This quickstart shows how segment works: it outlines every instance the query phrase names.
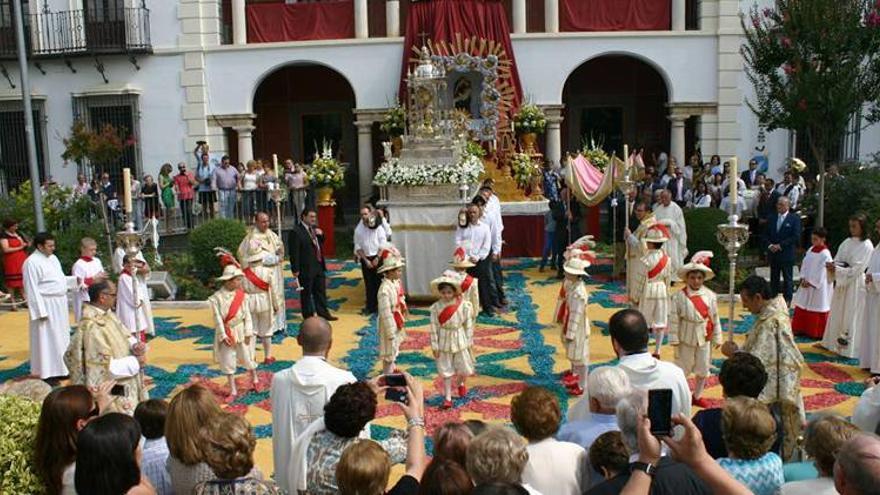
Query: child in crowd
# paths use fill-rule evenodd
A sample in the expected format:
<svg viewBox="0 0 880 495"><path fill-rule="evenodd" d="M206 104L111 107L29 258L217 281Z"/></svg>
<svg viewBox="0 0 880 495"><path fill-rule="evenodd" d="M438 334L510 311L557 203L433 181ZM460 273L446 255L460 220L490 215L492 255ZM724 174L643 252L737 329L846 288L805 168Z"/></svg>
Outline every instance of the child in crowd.
<svg viewBox="0 0 880 495"><path fill-rule="evenodd" d="M236 264L229 264L224 267L223 274L215 280L222 283L222 287L208 298L215 322L214 359L220 366L221 373L227 376L230 392L227 398L228 403L234 401L238 394L235 381L236 361L250 371L255 390L258 386L258 378L253 355L252 340L254 336L253 325L247 302L247 295L241 287L243 273Z"/></svg>
<svg viewBox="0 0 880 495"><path fill-rule="evenodd" d="M80 253L80 257L73 265L72 270L72 274L76 279L78 289L74 294L74 307L75 323L78 324L82 317L82 304L90 301L88 294L88 287L94 283L103 280L107 277L100 259L96 256L97 248L97 243L93 238L85 237L81 240Z"/></svg>
<svg viewBox="0 0 880 495"><path fill-rule="evenodd" d="M458 246L453 253L453 258L450 265L454 270L445 270L444 275L459 280L462 296L465 300L471 303L473 310L473 325L475 328L477 315L480 310L478 280L467 272L466 270L475 266L467 257L465 246Z"/></svg>
<svg viewBox="0 0 880 495"><path fill-rule="evenodd" d="M474 358L470 351L473 341L473 315L475 311L471 303L463 299L459 280L444 275L431 282L432 292L440 298L430 308L431 327L430 332L433 355L436 361L438 372L443 377L444 389L444 400L442 408L447 409L452 407L451 393L453 378L457 384L458 397L464 397L467 392L465 380L475 372Z"/></svg>
<svg viewBox="0 0 880 495"><path fill-rule="evenodd" d="M632 294L634 303L645 318L649 327L652 331L655 339L655 351L653 355L656 359L660 359L660 351L667 328L669 299L668 288L670 283L672 266L670 258L662 249L664 243L669 240L668 228L661 224L656 224L650 228L645 236L645 241L647 245L647 253L641 257L636 267L635 280L635 289Z"/></svg>
<svg viewBox="0 0 880 495"><path fill-rule="evenodd" d="M587 313L588 295L583 278L587 276L586 269L592 264L588 260L589 255L583 253L572 257L566 261L563 267L565 275L565 283L563 290L565 299L561 303L557 312L557 320L561 325L561 339L566 351L566 356L570 363L570 371L564 374L562 380L570 395L579 396L583 394L587 379L589 356L589 345L590 321Z"/></svg>
<svg viewBox="0 0 880 495"><path fill-rule="evenodd" d="M139 423L144 440L140 465L143 475L147 477L156 490L157 495L172 495L170 476L165 466L169 455L169 450L164 435L165 421L168 409L168 402L158 399L149 399L138 404L134 412L134 418Z"/></svg>
<svg viewBox="0 0 880 495"><path fill-rule="evenodd" d="M678 271L679 278L685 281L686 286L672 297L668 324L670 343L675 348L675 362L684 372L686 376L692 373L696 375L696 382L692 400L693 405L704 408L709 405L702 396L710 369L712 348L719 348L722 342L722 330L718 310L716 294L702 284L714 277L714 273L708 265L713 254L708 251L700 251L693 255L690 262L682 266Z"/></svg>
<svg viewBox="0 0 880 495"><path fill-rule="evenodd" d="M281 304L276 298L273 288L275 281L275 269L264 265L263 260L266 255L260 244L257 242L249 246L246 255L246 267L243 271L244 277L243 288L247 295L249 312L253 321L255 334L262 342L264 354L263 364L272 364L277 360L271 356L271 341L275 328L275 313Z"/></svg>
<svg viewBox="0 0 880 495"><path fill-rule="evenodd" d="M381 266L377 269L377 273L384 276L378 291L378 315L377 320L379 332L379 355L383 362L383 374L391 374L395 369L395 362L399 351L399 347L405 336L405 322L408 315L408 311L401 279L402 269L405 265L404 261L394 246L383 248L380 252Z"/></svg>
<svg viewBox="0 0 880 495"><path fill-rule="evenodd" d="M827 264L832 263L833 258L826 244L827 230L821 227L816 227L811 234L811 247L804 256L800 270L800 285L792 300L794 311L792 322L792 330L795 335L803 335L813 339L819 339L823 338L830 311L833 292L832 280L828 275Z"/></svg>
<svg viewBox="0 0 880 495"><path fill-rule="evenodd" d="M117 297L117 316L124 326L141 342L146 342L146 337L149 327L139 286L139 281L136 275L136 257L132 254L126 254L123 258L123 269L118 278Z"/></svg>

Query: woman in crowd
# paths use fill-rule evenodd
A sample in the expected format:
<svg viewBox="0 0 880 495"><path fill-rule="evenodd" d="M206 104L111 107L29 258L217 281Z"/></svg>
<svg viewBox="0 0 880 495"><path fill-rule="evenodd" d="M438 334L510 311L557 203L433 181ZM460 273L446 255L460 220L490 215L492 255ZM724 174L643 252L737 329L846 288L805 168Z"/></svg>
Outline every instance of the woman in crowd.
<svg viewBox="0 0 880 495"><path fill-rule="evenodd" d="M781 458L770 450L776 439L777 424L766 405L756 399L745 397L737 397L727 401L722 414L722 429L723 437L728 449L729 457L719 458L718 464L739 481L744 484L756 495L775 495L784 482L783 465Z"/></svg>
<svg viewBox="0 0 880 495"><path fill-rule="evenodd" d="M202 429L214 422L222 412L212 392L200 385L192 385L180 392L171 401L166 419L165 432L166 440L170 454L167 465L171 480L172 487L175 493L189 494L198 483L214 479L215 475L206 462L206 446L202 439Z"/></svg>
<svg viewBox="0 0 880 495"><path fill-rule="evenodd" d="M694 187L686 193L687 208L706 208L711 206L712 202L712 197L709 193L708 187L706 183L702 181L698 181L694 183Z"/></svg>
<svg viewBox="0 0 880 495"><path fill-rule="evenodd" d="M722 187L724 179L720 173L715 173L712 177L712 181L709 186L709 192L712 197L712 205L716 207L720 205L722 197Z"/></svg>
<svg viewBox="0 0 880 495"><path fill-rule="evenodd" d="M492 426L473 439L468 449L467 470L476 486L497 482L520 485L533 495L541 493L523 482L522 476L529 459L529 454L526 441L510 429L505 427Z"/></svg>
<svg viewBox="0 0 880 495"><path fill-rule="evenodd" d="M595 472L600 473L605 480L609 480L627 472L629 470L630 462L629 460L630 454L624 442L621 432L617 431L608 431L597 437L590 448L589 453L589 459L590 465ZM598 480L591 480L592 483L596 484Z"/></svg>
<svg viewBox="0 0 880 495"><path fill-rule="evenodd" d="M562 416L557 396L546 389L539 387L529 387L511 400L511 419L516 430L528 440L528 461L522 474L522 481L540 492L547 494L552 493L578 495L587 487L586 476L587 455L583 447L573 443L557 441L554 436L558 431Z"/></svg>
<svg viewBox="0 0 880 495"><path fill-rule="evenodd" d="M721 159L719 155L712 155L710 159L709 166L709 173L714 176L722 172Z"/></svg>
<svg viewBox="0 0 880 495"><path fill-rule="evenodd" d="M273 495L282 493L273 481L264 481L259 471L255 469L253 455L256 444L256 439L247 420L237 414L224 412L214 419L203 431L205 461L216 475L215 479L202 482L196 486L193 493L197 495Z"/></svg>
<svg viewBox="0 0 880 495"><path fill-rule="evenodd" d="M285 173L285 182L289 190L290 196L290 204L293 209L291 213L295 214L295 218L299 218L299 216L305 207L308 184L308 179L301 163L292 164L293 160L286 160L286 163L290 162L292 165L289 173Z"/></svg>
<svg viewBox="0 0 880 495"><path fill-rule="evenodd" d="M159 216L159 191L158 186L151 175L148 174L144 176L144 181L141 190L141 195L144 205L144 217L147 219L155 218Z"/></svg>
<svg viewBox="0 0 880 495"><path fill-rule="evenodd" d="M77 455L77 434L90 420L98 415L99 410L91 393L86 387L79 384L55 389L44 399L37 428L34 461L38 472L45 486L48 495L75 495L74 482L75 463Z"/></svg>
<svg viewBox="0 0 880 495"><path fill-rule="evenodd" d="M18 231L19 222L15 219L6 219L3 223L3 231L0 235L0 249L3 255L4 281L9 294L0 292L0 301L12 298L12 311L17 309L14 295L17 290L22 302L26 302L23 284L23 265L28 256L27 249L31 243L22 235Z"/></svg>
<svg viewBox="0 0 880 495"><path fill-rule="evenodd" d="M249 221L253 216L256 210L256 192L259 186L259 180L260 176L257 172L255 160L249 160L246 167L246 171L240 175L240 188L242 192L242 207L244 218Z"/></svg>
<svg viewBox="0 0 880 495"><path fill-rule="evenodd" d="M841 446L858 433L858 429L840 416L820 416L810 421L805 432L805 443L804 447L808 456L813 459L819 477L811 480L796 481L784 484L781 489L781 495L837 495L833 475L833 470L837 455Z"/></svg>
<svg viewBox="0 0 880 495"><path fill-rule="evenodd" d="M139 463L142 454L140 445L141 433L138 423L130 416L120 413L109 413L90 422L79 432L77 440L77 465L75 475L76 493L94 495L157 495L155 490L145 476L141 474Z"/></svg>
<svg viewBox="0 0 880 495"><path fill-rule="evenodd" d="M475 435L467 426L461 423L450 422L442 426L436 430L433 437L434 449L434 459L446 459L457 463L465 468L467 461L467 449Z"/></svg>
<svg viewBox="0 0 880 495"><path fill-rule="evenodd" d="M175 206L174 187L174 182L171 175L173 166L169 163L164 163L161 168L158 177L158 186L160 191L161 205L164 211L166 231L170 230L170 220Z"/></svg>

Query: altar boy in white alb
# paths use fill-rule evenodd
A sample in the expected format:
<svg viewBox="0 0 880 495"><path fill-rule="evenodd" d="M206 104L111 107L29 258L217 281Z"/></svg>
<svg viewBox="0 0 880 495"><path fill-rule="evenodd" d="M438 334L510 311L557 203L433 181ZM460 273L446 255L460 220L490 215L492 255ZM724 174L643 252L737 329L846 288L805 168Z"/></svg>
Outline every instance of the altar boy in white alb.
<svg viewBox="0 0 880 495"><path fill-rule="evenodd" d="M147 281L151 269L149 265L146 261L141 250L137 250L135 256L134 267L132 272L137 280L137 288L143 311L146 317L147 324L146 335L155 336L155 325L154 327L152 308ZM126 251L122 246L118 246L114 252L112 262L113 269L117 274L121 274L123 269L123 262L126 255Z"/></svg>
<svg viewBox="0 0 880 495"><path fill-rule="evenodd" d="M81 240L80 257L73 265L72 270L72 274L76 279L78 289L74 294L74 308L75 322L78 324L82 317L82 304L89 302L88 289L93 283L106 279L106 275L101 260L96 256L97 248L97 244L95 240L89 237L85 237Z"/></svg>
<svg viewBox="0 0 880 495"><path fill-rule="evenodd" d="M139 289L139 282L136 274L136 259L134 255L128 253L123 259L123 269L118 279L116 312L119 319L132 335L142 342L146 342L146 336L149 330L149 325Z"/></svg>
<svg viewBox="0 0 880 495"><path fill-rule="evenodd" d="M794 313L791 324L794 335L803 335L813 339L821 339L825 330L830 310L832 295L834 289L826 267L833 260L830 251L826 245L827 231L821 227L816 227L813 231L811 237L812 246L805 255L800 270L800 285L792 300L794 308Z"/></svg>
<svg viewBox="0 0 880 495"><path fill-rule="evenodd" d="M42 379L65 376L69 374L63 358L70 342L70 326L67 293L67 281L58 258L54 255L55 247L55 239L50 233L38 233L34 239L35 250L25 261L23 267L24 288L28 303L30 339L30 368L32 374Z"/></svg>
<svg viewBox="0 0 880 495"><path fill-rule="evenodd" d="M865 284L864 301L860 324L859 366L864 369L870 369L871 374L880 374L880 244L873 250L865 271ZM875 230L880 234L880 220L876 220Z"/></svg>
<svg viewBox="0 0 880 495"><path fill-rule="evenodd" d="M709 405L702 397L707 378L710 374L712 347L719 348L722 342L722 329L718 309L716 294L702 284L715 276L709 265L712 255L710 251L701 251L694 254L690 262L680 267L678 277L686 282L686 286L671 297L669 323L669 336L671 345L675 348L675 362L684 372L686 376L692 373L697 376L692 404L705 409Z"/></svg>

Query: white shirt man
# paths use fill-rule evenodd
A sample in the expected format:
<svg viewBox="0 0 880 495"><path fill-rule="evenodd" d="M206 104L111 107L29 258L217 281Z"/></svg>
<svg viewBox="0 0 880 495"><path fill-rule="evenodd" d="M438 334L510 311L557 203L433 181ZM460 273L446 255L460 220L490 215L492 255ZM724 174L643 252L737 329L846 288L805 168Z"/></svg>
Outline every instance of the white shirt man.
<svg viewBox="0 0 880 495"><path fill-rule="evenodd" d="M490 229L488 225L480 220L470 223L467 227L463 228L459 227L456 232L455 239L456 245L464 247L467 253L468 258L475 262L485 259L491 254L492 238Z"/></svg>
<svg viewBox="0 0 880 495"><path fill-rule="evenodd" d="M790 173L786 173L784 177L784 181L776 186L775 191L782 196L786 196L790 199L791 209L796 210L798 205L798 201L801 193L801 187L798 183L794 182Z"/></svg>
<svg viewBox="0 0 880 495"><path fill-rule="evenodd" d="M282 489L292 491L286 467L290 462L292 445L295 439L315 420L323 417L324 406L339 386L357 381L353 373L334 367L325 360L332 343L331 327L324 319L317 317L310 317L303 322L297 341L303 349L303 358L297 361L295 365L274 375L271 386L270 398L272 403L273 449L273 458L276 469L276 482Z"/></svg>
<svg viewBox="0 0 880 495"><path fill-rule="evenodd" d="M658 223L664 224L668 227L670 234L670 238L664 247L672 262L672 266L673 280L677 280L677 275L678 269L683 265L684 260L688 253L687 244L687 232L683 212L681 208L672 201L671 193L667 190L662 190L660 194L660 202L654 209L654 216Z"/></svg>
<svg viewBox="0 0 880 495"><path fill-rule="evenodd" d="M358 223L354 232L354 248L355 252L362 251L364 256L372 258L377 255L380 247L388 241L392 234L392 229L386 218L383 216L380 224L374 228L365 225L363 221Z"/></svg>
<svg viewBox="0 0 880 495"><path fill-rule="evenodd" d="M54 254L56 241L48 234L38 234L33 241L37 249L28 257L23 266L24 287L28 302L30 338L30 363L31 373L43 379L68 375L68 369L64 362L63 357L70 343L70 326L67 293L67 279L63 272L58 258Z"/></svg>
<svg viewBox="0 0 880 495"><path fill-rule="evenodd" d="M741 218L743 217L744 212L746 209L746 204L742 196L737 193L737 199L734 206L734 214ZM729 194L722 199L720 204L719 209L725 212L730 213L731 207L731 203Z"/></svg>

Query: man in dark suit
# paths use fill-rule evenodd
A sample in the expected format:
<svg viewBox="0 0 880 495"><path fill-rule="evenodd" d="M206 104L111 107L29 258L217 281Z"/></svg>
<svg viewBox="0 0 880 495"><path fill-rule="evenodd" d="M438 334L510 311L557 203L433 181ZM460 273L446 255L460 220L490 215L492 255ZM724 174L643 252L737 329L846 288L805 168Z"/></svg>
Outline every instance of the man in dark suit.
<svg viewBox="0 0 880 495"><path fill-rule="evenodd" d="M671 192L672 200L681 208L685 208L687 203L686 198L686 194L692 187L691 181L683 176L683 172L680 167L676 167L675 172L675 176L668 181L667 188Z"/></svg>
<svg viewBox="0 0 880 495"><path fill-rule="evenodd" d="M785 300L790 304L793 290L793 267L795 260L795 252L801 236L801 221L797 214L790 211L791 202L787 196L779 196L776 205L776 214L770 216L767 223L765 238L771 273L770 284L774 296L780 293L779 278L781 273L784 285L782 290Z"/></svg>
<svg viewBox="0 0 880 495"><path fill-rule="evenodd" d="M303 318L308 318L316 314L329 321L336 321L337 317L330 315L327 305L326 286L326 265L321 246L324 237L321 229L317 228L317 215L315 211L307 206L301 214L301 220L288 235L288 249L292 274L299 282L300 288L301 310Z"/></svg>
<svg viewBox="0 0 880 495"><path fill-rule="evenodd" d="M753 159L749 161L749 166L748 170L743 171L740 176L741 180L745 183L746 187L750 189L756 184L759 173L757 169L758 165L756 160Z"/></svg>

